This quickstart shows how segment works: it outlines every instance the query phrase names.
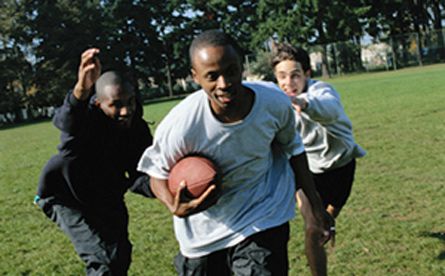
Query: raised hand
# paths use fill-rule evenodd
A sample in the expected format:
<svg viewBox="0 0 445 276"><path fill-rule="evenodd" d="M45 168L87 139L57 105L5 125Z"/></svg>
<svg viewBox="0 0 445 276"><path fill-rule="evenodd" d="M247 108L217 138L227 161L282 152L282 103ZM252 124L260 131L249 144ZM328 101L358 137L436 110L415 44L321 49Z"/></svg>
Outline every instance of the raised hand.
<svg viewBox="0 0 445 276"><path fill-rule="evenodd" d="M82 53L80 65L78 71L78 79L73 92L74 96L79 100L86 100L90 96L92 89L91 89L95 82L100 77L101 71L101 66L100 61L97 56L99 54L100 50L96 48L90 48Z"/></svg>

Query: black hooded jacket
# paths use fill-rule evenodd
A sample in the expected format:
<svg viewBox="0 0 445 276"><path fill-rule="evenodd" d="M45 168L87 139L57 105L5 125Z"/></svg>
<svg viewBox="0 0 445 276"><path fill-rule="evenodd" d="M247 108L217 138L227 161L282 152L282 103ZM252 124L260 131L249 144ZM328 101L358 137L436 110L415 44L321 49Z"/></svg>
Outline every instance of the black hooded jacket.
<svg viewBox="0 0 445 276"><path fill-rule="evenodd" d="M123 195L128 189L148 197L154 197L149 188L149 176L136 171L137 163L144 150L152 144L152 136L148 126L142 117L142 106L138 103L130 129L118 129L111 124L110 119L95 104L95 94L87 101L78 101L70 91L66 97L62 106L57 110L53 120L55 126L61 130L61 142L58 147L59 153L51 158L43 169L39 182L37 193L41 198L52 196L68 204L99 208L107 208L123 203Z"/></svg>

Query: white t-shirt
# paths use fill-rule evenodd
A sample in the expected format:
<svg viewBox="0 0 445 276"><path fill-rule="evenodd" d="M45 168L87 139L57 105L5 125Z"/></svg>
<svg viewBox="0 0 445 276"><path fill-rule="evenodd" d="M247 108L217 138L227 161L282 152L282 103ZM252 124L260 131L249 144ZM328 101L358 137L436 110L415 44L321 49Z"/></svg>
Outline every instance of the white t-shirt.
<svg viewBox="0 0 445 276"><path fill-rule="evenodd" d="M303 152L304 148L300 137L295 130L295 116L289 100L273 83L260 82L242 83L255 92L255 99L250 113L241 121L234 123L223 123L216 119L212 113L207 94L202 90L193 93L172 109L157 128L153 145L145 150L137 169L159 179L167 179L170 169L177 160L190 153L201 153L215 160L222 173L222 193L217 204L204 211L184 218L174 217L174 229L182 254L187 257L199 257L235 245L254 233L283 224L295 216L295 182L293 173L288 160L290 156L297 155Z"/></svg>

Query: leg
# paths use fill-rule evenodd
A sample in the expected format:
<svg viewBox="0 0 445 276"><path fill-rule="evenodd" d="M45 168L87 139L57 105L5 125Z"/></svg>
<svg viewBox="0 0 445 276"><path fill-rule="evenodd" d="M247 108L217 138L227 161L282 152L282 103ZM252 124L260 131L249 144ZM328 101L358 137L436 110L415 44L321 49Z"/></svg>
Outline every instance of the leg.
<svg viewBox="0 0 445 276"><path fill-rule="evenodd" d="M287 246L289 238L289 224L285 222L285 224L263 231L246 238L246 239L237 245L229 249L230 262L231 262L233 274L238 276L245 275L260 275L265 276L269 275L282 276L288 275L288 257Z"/></svg>
<svg viewBox="0 0 445 276"><path fill-rule="evenodd" d="M322 229L318 229L313 226L314 219L309 201L303 191L300 188L297 192L297 196L298 206L302 215L304 220L305 232L305 251L306 255L312 275L327 275L327 259L325 250L323 246L319 241L319 237L323 234Z"/></svg>
<svg viewBox="0 0 445 276"><path fill-rule="evenodd" d="M114 216L115 220L123 219L119 226L114 223L103 223L105 216L101 217L85 213L78 209L69 207L62 204L52 197L41 199L37 202L47 216L61 228L73 244L78 255L85 262L87 275L126 275L131 259L131 247L126 230L126 226L128 219L125 222L126 215L116 213L111 211L109 216ZM125 223L125 231L121 231L124 227Z"/></svg>
<svg viewBox="0 0 445 276"><path fill-rule="evenodd" d="M354 179L356 163L354 158L353 160L344 166L324 173L318 174L313 174L316 187L322 199L327 211L332 217L337 218L340 212L347 201L351 192Z"/></svg>
<svg viewBox="0 0 445 276"><path fill-rule="evenodd" d="M338 207L338 208L330 204L329 204L327 208L326 207L326 211L334 218L338 218L337 217L339 214L342 208L343 207Z"/></svg>
<svg viewBox="0 0 445 276"><path fill-rule="evenodd" d="M94 220L91 224L95 226L106 248L105 252L107 253L110 260L109 267L112 275L126 275L131 263L131 258L132 246L128 237L128 210L123 202L118 206L105 212L91 214Z"/></svg>

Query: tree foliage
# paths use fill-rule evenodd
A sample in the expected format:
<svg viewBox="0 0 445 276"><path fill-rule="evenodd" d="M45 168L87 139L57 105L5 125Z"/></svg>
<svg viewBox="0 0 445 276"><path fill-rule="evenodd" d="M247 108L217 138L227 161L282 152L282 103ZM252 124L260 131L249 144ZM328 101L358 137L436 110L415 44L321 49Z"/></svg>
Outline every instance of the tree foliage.
<svg viewBox="0 0 445 276"><path fill-rule="evenodd" d="M67 90L72 87L76 79L80 53L89 47L101 48L101 59L105 69L127 70L143 93L150 93L156 88L158 96L172 95L185 89L178 87L177 80L189 77L188 47L193 37L201 31L212 28L219 28L229 33L239 41L249 57L258 57L257 71L264 75L265 57L271 41L284 41L307 48L317 46L323 54L323 73L328 76L329 70L347 72L361 69L360 40L366 32L377 40L417 31L422 48L422 33L442 28L445 4L442 0L381 0L377 1L363 0L274 0L206 0L180 0L162 1L140 0L81 0L77 1L61 0L3 0L0 5L0 115L7 112L18 113L21 108L29 109L60 104ZM337 68L328 68L327 63L327 54L336 59ZM443 34L439 33L438 41L442 44L438 56L444 60ZM343 41L335 47L328 46L336 41Z"/></svg>

